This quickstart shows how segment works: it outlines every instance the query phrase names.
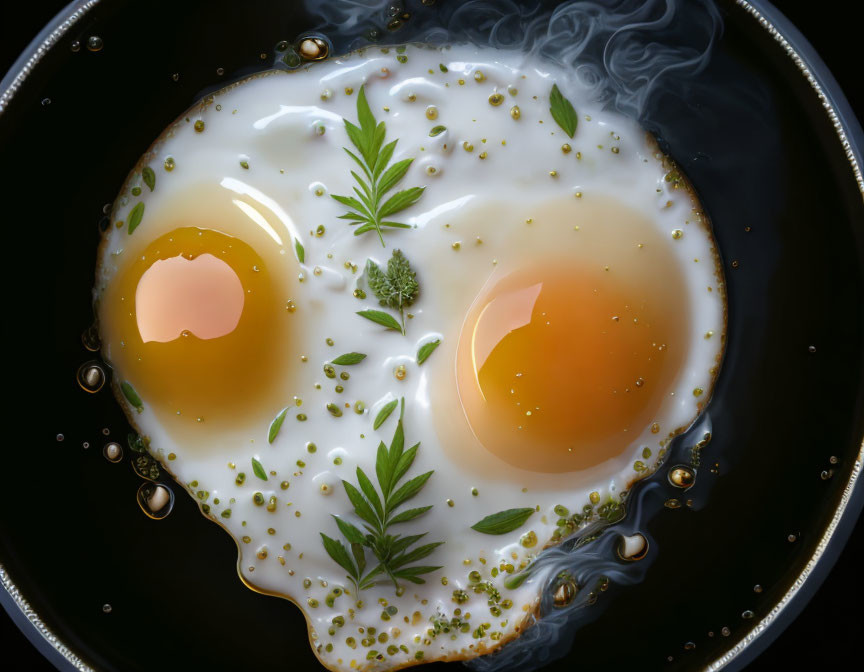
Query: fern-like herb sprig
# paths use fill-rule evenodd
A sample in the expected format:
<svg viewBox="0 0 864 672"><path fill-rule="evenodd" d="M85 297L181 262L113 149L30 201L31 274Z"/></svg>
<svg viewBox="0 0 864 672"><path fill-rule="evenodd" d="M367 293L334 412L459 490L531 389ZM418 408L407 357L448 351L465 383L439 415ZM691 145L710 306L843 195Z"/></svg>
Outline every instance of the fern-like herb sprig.
<svg viewBox="0 0 864 672"><path fill-rule="evenodd" d="M406 224L392 221L387 218L415 204L423 193L425 187L414 187L399 191L385 199L386 195L403 179L413 161L413 157L390 164L398 139L384 145L386 131L385 122L376 122L365 95L365 87L360 87L357 102L358 126L344 118L345 129L359 156L345 147L345 151L361 169L363 175L350 171L358 185L353 188L355 196L330 195L350 210L339 218L351 221L351 225L359 225L353 235L359 235L374 230L385 248L382 227L399 228L411 228Z"/></svg>
<svg viewBox="0 0 864 672"><path fill-rule="evenodd" d="M356 471L359 488L343 479L343 486L356 514L362 521L365 532L350 522L338 516L333 516L340 531L348 544L320 533L324 547L330 557L346 571L357 592L381 583L392 581L397 588L400 579L417 584L426 583L421 576L438 570L439 566L410 564L429 556L444 541L415 546L427 533L413 535L389 534L392 526L414 520L431 509L430 505L396 511L400 506L418 494L434 471L430 471L399 484L413 463L420 443L404 450L404 399L402 399L399 420L389 448L382 442L378 446L375 469L378 482L378 489L359 466ZM367 572L367 551L371 552L378 564Z"/></svg>

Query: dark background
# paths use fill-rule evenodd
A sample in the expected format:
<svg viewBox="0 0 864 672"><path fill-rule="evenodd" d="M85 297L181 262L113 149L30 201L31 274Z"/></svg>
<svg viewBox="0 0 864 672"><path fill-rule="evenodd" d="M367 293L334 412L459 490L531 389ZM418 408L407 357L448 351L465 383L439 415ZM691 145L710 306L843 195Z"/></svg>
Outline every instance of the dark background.
<svg viewBox="0 0 864 672"><path fill-rule="evenodd" d="M864 565L864 523L859 521L846 548L820 590L796 620L747 670L754 672L766 672L775 670L828 669L840 668L853 657L863 623L854 606L864 595L859 569ZM860 119L864 116L864 79L861 74L858 46L861 36L860 24L831 11L831 3L814 3L810 0L775 0L776 4L805 35L830 68ZM39 30L67 3L63 0L31 0L25 3L16 3L15 17L6 16L0 26L0 74L4 73ZM53 669L35 650L6 615L0 612L0 667L11 672L49 672Z"/></svg>

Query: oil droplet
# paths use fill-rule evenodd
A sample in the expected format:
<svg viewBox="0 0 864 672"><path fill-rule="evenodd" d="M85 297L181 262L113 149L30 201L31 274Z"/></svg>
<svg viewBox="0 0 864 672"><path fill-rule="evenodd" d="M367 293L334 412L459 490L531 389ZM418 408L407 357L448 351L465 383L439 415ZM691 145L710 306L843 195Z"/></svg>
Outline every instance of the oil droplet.
<svg viewBox="0 0 864 672"><path fill-rule="evenodd" d="M299 43L298 50L302 58L309 61L319 61L324 59L329 55L330 49L329 44L323 39L319 37L307 37Z"/></svg>
<svg viewBox="0 0 864 672"><path fill-rule="evenodd" d="M673 486L684 489L691 487L695 480L695 476L692 470L684 466L676 466L669 471L668 476L668 480Z"/></svg>
<svg viewBox="0 0 864 672"><path fill-rule="evenodd" d="M101 347L101 343L99 338L98 331L95 325L92 325L82 333L82 343L86 350L93 352L98 351Z"/></svg>
<svg viewBox="0 0 864 672"><path fill-rule="evenodd" d="M41 104L44 108L45 107L49 106L52 102L50 98L47 97L41 100Z"/></svg>
<svg viewBox="0 0 864 672"><path fill-rule="evenodd" d="M56 439L59 443L60 442L64 441L65 437L63 434L58 434L56 435Z"/></svg>
<svg viewBox="0 0 864 672"><path fill-rule="evenodd" d="M750 610L744 610L746 611L742 612L741 617L746 620L751 620L754 616L754 612Z"/></svg>
<svg viewBox="0 0 864 672"><path fill-rule="evenodd" d="M80 51L81 46L80 42L76 40L71 43L70 48L72 52L76 52Z"/></svg>
<svg viewBox="0 0 864 672"><path fill-rule="evenodd" d="M559 581L553 595L553 603L554 607L559 609L568 606L573 600L578 592L579 588L575 581L568 574L563 577L559 577Z"/></svg>
<svg viewBox="0 0 864 672"><path fill-rule="evenodd" d="M101 51L104 46L104 43L101 37L93 35L89 37L87 41L87 49L92 52L97 52Z"/></svg>
<svg viewBox="0 0 864 672"><path fill-rule="evenodd" d="M113 442L108 442L103 448L103 455L109 462L116 463L120 462L123 457L123 448L119 443Z"/></svg>
<svg viewBox="0 0 864 672"><path fill-rule="evenodd" d="M648 541L640 532L633 535L622 535L618 545L617 552L619 558L625 561L632 562L638 561L646 557L649 547Z"/></svg>
<svg viewBox="0 0 864 672"><path fill-rule="evenodd" d="M754 585L753 589L755 593L762 593L763 591L763 587L759 584L755 584L757 585Z"/></svg>
<svg viewBox="0 0 864 672"><path fill-rule="evenodd" d="M137 501L143 512L149 517L157 520L165 518L173 510L174 496L173 491L169 488L159 483L148 483L141 484L138 490L137 495Z"/></svg>
<svg viewBox="0 0 864 672"><path fill-rule="evenodd" d="M99 363L94 360L91 360L81 365L78 370L77 375L78 382L81 388L90 393L96 393L101 389L105 381L105 374Z"/></svg>
<svg viewBox="0 0 864 672"><path fill-rule="evenodd" d="M105 614L111 613L113 609L111 605L107 603L102 605L102 609L103 613L107 613Z"/></svg>

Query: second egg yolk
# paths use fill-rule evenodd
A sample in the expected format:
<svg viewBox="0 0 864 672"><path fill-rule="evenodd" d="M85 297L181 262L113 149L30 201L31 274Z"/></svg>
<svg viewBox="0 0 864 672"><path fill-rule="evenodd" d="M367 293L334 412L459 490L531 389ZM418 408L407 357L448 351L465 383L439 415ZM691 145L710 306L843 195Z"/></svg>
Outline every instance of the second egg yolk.
<svg viewBox="0 0 864 672"><path fill-rule="evenodd" d="M685 352L687 316L683 291L671 272L661 272L638 283L624 283L610 272L579 270L562 262L526 267L502 278L477 299L463 327L457 354L457 382L463 408L474 434L488 450L510 464L533 471L554 472L586 469L619 455L639 433L649 427L680 366Z"/></svg>

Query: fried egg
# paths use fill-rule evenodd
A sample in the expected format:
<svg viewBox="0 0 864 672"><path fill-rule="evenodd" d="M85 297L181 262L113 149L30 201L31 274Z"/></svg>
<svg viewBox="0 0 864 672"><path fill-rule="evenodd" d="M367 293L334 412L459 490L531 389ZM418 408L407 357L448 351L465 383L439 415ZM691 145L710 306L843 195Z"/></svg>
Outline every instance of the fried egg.
<svg viewBox="0 0 864 672"><path fill-rule="evenodd" d="M371 49L290 72L272 71L241 81L201 101L168 129L141 159L120 193L100 249L94 294L105 358L112 365L117 395L154 456L238 544L238 574L252 589L293 600L307 617L311 646L330 670L394 669L424 661L466 659L492 651L523 631L544 583L530 572L538 553L588 523L620 514L629 485L655 469L671 438L691 424L709 399L724 345L725 295L716 247L707 219L687 182L636 122L600 108L569 74L524 53L456 47ZM359 172L345 120L359 126L361 91L394 147L390 165L413 159L392 193L423 187L411 204L391 217L401 226L364 231L342 197L365 198L351 172ZM423 551L365 583L348 574L346 565L362 579L378 564L374 549L356 544L334 517L367 534L352 491L371 509L377 505L364 484L386 495L386 457L418 445L398 484L423 482L396 510L414 510L386 531ZM379 303L372 264L385 271L396 250L411 264L419 290L400 311ZM575 129L559 124L550 110L553 84L574 107Z"/></svg>

